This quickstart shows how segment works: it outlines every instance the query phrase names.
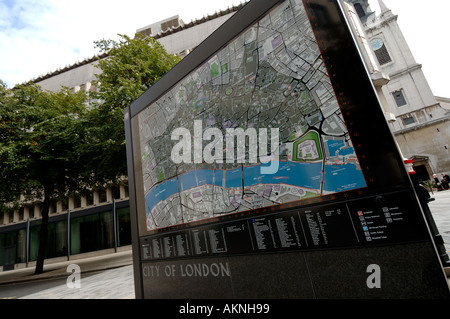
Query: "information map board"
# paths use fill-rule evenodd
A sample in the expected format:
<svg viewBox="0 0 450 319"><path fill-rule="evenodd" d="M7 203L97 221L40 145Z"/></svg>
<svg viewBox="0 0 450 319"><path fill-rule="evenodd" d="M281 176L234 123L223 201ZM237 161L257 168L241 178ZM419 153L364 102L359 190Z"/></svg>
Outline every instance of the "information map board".
<svg viewBox="0 0 450 319"><path fill-rule="evenodd" d="M345 18L340 1L320 0L253 0L248 3L129 107L125 112L136 291L137 298L374 298L449 297L449 289L424 216L372 84Z"/></svg>

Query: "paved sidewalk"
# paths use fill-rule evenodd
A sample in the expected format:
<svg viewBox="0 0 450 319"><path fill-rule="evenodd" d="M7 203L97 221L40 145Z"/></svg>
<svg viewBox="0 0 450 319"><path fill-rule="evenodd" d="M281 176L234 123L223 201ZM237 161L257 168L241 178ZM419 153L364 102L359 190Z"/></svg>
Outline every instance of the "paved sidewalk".
<svg viewBox="0 0 450 319"><path fill-rule="evenodd" d="M81 288L70 288L65 284L52 288L24 297L26 299L113 299L134 298L134 279L132 265L132 253L131 246L129 250L104 255L49 264L44 264L44 273L37 275L34 274L34 267L32 267L2 272L0 272L0 286L40 280L59 278L63 278L67 279L72 273L67 271L67 267L72 264L77 264L80 268Z"/></svg>
<svg viewBox="0 0 450 319"><path fill-rule="evenodd" d="M80 284L80 288L70 288L65 284L44 290L37 293L31 294L19 299L135 299L135 291L132 265L131 265L118 268L106 270L94 275L90 275L86 277L81 272Z"/></svg>
<svg viewBox="0 0 450 319"><path fill-rule="evenodd" d="M439 232L443 239L447 252L450 257L450 190L444 190L446 191L434 192L433 194L429 193L431 197L435 198L435 200L429 203L429 207Z"/></svg>

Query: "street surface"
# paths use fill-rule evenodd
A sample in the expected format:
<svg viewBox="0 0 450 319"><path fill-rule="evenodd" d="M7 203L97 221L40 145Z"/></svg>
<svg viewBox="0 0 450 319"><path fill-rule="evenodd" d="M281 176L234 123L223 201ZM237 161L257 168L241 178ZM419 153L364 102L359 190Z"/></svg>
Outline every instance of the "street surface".
<svg viewBox="0 0 450 319"><path fill-rule="evenodd" d="M116 267L118 268L102 270L95 272L90 271L87 273L83 274L83 269L89 269L88 262L84 260L68 262L61 266L65 272L68 263L80 264L81 268L80 281L80 288L69 288L67 283L70 272L65 276L61 276L57 278L47 278L41 280L10 284L0 285L0 299L135 299L133 270L131 263L131 253L122 253L121 257L97 257L105 259L104 263L113 263L106 258L115 258L125 265L121 267L118 261ZM435 221L440 233L444 240L447 252L450 254L450 190L446 191L436 192L430 195L436 199L429 204ZM128 265L123 260L128 258L130 261Z"/></svg>
<svg viewBox="0 0 450 319"><path fill-rule="evenodd" d="M443 238L446 249L448 254L450 255L450 189L445 191L435 192L432 194L430 193L431 197L435 198L435 201L430 202L429 205L431 211L436 224L439 230L440 234Z"/></svg>
<svg viewBox="0 0 450 319"><path fill-rule="evenodd" d="M119 268L105 271L85 277L81 273L80 288L69 288L66 283L67 279L53 282L54 286L50 288L20 297L20 299L135 299L133 273L132 266L130 265Z"/></svg>
<svg viewBox="0 0 450 319"><path fill-rule="evenodd" d="M104 255L100 255L82 259L78 259L52 264L44 264L44 273L40 275L34 275L34 267L10 271L0 272L0 299L134 299L134 279L132 267L132 252L130 246L126 250L115 253ZM75 280L74 272L68 266L75 265L79 267L79 275L77 278L80 284L79 288L69 286L74 286Z"/></svg>

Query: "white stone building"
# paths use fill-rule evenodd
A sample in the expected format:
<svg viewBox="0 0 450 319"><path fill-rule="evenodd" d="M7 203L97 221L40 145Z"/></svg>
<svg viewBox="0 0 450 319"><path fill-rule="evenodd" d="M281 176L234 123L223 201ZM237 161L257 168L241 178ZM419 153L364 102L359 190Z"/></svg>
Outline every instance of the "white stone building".
<svg viewBox="0 0 450 319"><path fill-rule="evenodd" d="M414 160L414 166L421 179L427 179L434 174L448 173L450 169L450 98L435 97L422 70L422 65L416 61L407 43L397 22L398 17L388 8L383 0L378 0L381 11L379 15L375 14L371 9L368 0L345 0L353 5L356 13L359 17L363 27L366 38L376 58L381 76L373 76L375 72L372 69L372 78L379 80L378 84L374 81L393 133L402 152L404 157Z"/></svg>

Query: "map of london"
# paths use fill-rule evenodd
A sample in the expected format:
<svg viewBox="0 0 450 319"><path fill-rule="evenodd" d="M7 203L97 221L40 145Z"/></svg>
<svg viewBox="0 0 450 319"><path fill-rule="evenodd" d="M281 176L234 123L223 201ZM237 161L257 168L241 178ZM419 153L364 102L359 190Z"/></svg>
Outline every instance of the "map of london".
<svg viewBox="0 0 450 319"><path fill-rule="evenodd" d="M366 187L366 184L339 108L330 80L301 0L288 0L271 11L259 21L236 38L139 114L141 156L145 197L146 224L149 231L208 218ZM211 163L182 162L177 164L171 158L172 149L177 142L171 138L172 132L178 128L186 128L195 137L194 122L201 120L203 132L210 127L220 129L225 139L227 129L232 128L250 129L277 128L279 133L279 145L268 144L267 148L278 151L278 170L272 174L261 174L261 167L270 165L261 161L218 161ZM251 148L248 144L236 147ZM203 141L203 148L211 141Z"/></svg>

